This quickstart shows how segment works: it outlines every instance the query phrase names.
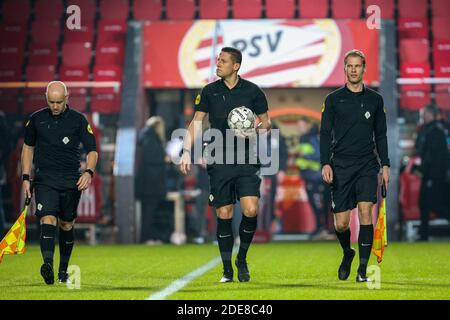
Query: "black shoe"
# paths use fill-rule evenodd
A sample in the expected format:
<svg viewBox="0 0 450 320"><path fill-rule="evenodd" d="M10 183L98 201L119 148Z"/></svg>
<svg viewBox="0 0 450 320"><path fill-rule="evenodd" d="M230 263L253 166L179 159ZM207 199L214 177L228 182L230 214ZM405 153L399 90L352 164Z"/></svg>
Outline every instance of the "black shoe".
<svg viewBox="0 0 450 320"><path fill-rule="evenodd" d="M58 276L58 282L61 283L67 284L68 283L70 284L71 282L69 278L69 274L65 271L59 271Z"/></svg>
<svg viewBox="0 0 450 320"><path fill-rule="evenodd" d="M240 282L248 282L250 279L250 275L247 264L246 260L241 260L237 258L236 257L235 263L238 270L238 278Z"/></svg>
<svg viewBox="0 0 450 320"><path fill-rule="evenodd" d="M358 272L356 278L356 282L369 282L371 281L368 277L367 279L366 273L358 270Z"/></svg>
<svg viewBox="0 0 450 320"><path fill-rule="evenodd" d="M355 251L354 249L350 249L350 251L344 254L343 258L338 271L338 276L339 280L347 280L350 274L352 261L355 255Z"/></svg>
<svg viewBox="0 0 450 320"><path fill-rule="evenodd" d="M41 267L40 272L46 284L49 285L54 283L54 274L52 265L49 263L44 263Z"/></svg>
<svg viewBox="0 0 450 320"><path fill-rule="evenodd" d="M233 270L224 270L223 275L220 281L220 283L234 282L233 281Z"/></svg>

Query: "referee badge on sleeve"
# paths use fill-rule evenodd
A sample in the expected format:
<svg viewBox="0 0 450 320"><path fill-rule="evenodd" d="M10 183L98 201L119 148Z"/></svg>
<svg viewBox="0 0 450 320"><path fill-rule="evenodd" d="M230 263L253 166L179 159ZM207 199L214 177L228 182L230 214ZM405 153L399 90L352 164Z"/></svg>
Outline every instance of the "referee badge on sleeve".
<svg viewBox="0 0 450 320"><path fill-rule="evenodd" d="M93 134L93 131L89 123L87 126L87 131L91 134Z"/></svg>
<svg viewBox="0 0 450 320"><path fill-rule="evenodd" d="M199 105L199 104L201 100L201 96L202 95L198 94L195 100L195 105Z"/></svg>

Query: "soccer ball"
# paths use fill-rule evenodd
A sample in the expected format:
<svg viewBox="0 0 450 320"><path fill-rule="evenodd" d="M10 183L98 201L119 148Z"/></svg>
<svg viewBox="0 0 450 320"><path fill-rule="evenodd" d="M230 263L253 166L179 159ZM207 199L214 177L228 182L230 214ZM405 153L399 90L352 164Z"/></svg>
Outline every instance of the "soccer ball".
<svg viewBox="0 0 450 320"><path fill-rule="evenodd" d="M254 131L255 125L255 121L256 117L252 110L244 106L233 108L229 114L227 120L229 128L237 134L241 134L245 135Z"/></svg>

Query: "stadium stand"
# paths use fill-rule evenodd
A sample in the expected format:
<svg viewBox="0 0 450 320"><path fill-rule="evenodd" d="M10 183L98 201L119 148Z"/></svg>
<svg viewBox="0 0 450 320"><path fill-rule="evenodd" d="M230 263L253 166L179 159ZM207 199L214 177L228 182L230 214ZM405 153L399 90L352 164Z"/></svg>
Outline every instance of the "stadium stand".
<svg viewBox="0 0 450 320"><path fill-rule="evenodd" d="M228 0L199 0L199 19L228 19Z"/></svg>
<svg viewBox="0 0 450 320"><path fill-rule="evenodd" d="M382 19L394 19L394 15L395 9L394 4L394 0L366 0L365 3L365 9L371 5L376 5L380 7L381 11L381 15Z"/></svg>
<svg viewBox="0 0 450 320"><path fill-rule="evenodd" d="M176 20L193 19L195 16L195 4L194 0L166 0L166 13L168 19Z"/></svg>
<svg viewBox="0 0 450 320"><path fill-rule="evenodd" d="M428 5L428 0L398 0L398 14L399 18L420 18L427 17Z"/></svg>
<svg viewBox="0 0 450 320"><path fill-rule="evenodd" d="M234 19L257 19L262 18L262 0L248 0L242 1L236 0L232 0L232 15ZM267 9L267 3L271 1L266 0L266 11Z"/></svg>
<svg viewBox="0 0 450 320"><path fill-rule="evenodd" d="M29 18L31 11L30 4L28 0L5 0L3 3L3 9L2 11L3 21L7 23L11 23L26 24Z"/></svg>
<svg viewBox="0 0 450 320"><path fill-rule="evenodd" d="M359 0L332 0L331 3L332 14L332 18L337 19L357 19L361 18L362 8L362 2Z"/></svg>
<svg viewBox="0 0 450 320"><path fill-rule="evenodd" d="M287 18L291 19L295 17L296 13L296 9L295 2L294 0L284 0L280 1L274 0L266 0L266 17L270 19L283 18Z"/></svg>
<svg viewBox="0 0 450 320"><path fill-rule="evenodd" d="M64 11L63 4L61 0L36 0L34 8L35 18L38 21L59 21Z"/></svg>
<svg viewBox="0 0 450 320"><path fill-rule="evenodd" d="M161 18L163 10L162 1L160 0L135 0L133 3L132 13L133 11L133 18L136 20L157 20Z"/></svg>
<svg viewBox="0 0 450 320"><path fill-rule="evenodd" d="M129 0L100 0L100 6L99 10L101 18L104 19L117 20L122 21L126 21L128 17L129 13Z"/></svg>
<svg viewBox="0 0 450 320"><path fill-rule="evenodd" d="M328 18L329 6L328 0L317 0L313 1L303 0L299 0L298 9L300 18L307 18L305 19L314 18Z"/></svg>

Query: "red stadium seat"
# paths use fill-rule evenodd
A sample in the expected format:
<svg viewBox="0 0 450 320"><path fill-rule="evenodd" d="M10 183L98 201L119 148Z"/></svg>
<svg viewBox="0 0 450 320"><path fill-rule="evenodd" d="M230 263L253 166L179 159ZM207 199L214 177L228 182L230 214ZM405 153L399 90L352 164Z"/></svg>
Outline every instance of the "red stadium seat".
<svg viewBox="0 0 450 320"><path fill-rule="evenodd" d="M30 15L31 10L30 9L30 4L28 0L4 0L3 4L3 8L2 12L3 22L9 23L13 23L26 24Z"/></svg>
<svg viewBox="0 0 450 320"><path fill-rule="evenodd" d="M402 91L400 94L400 107L403 109L411 111L417 111L421 109L431 102L431 96L429 92L421 91L405 90L407 91Z"/></svg>
<svg viewBox="0 0 450 320"><path fill-rule="evenodd" d="M126 21L128 17L129 13L129 0L100 0L100 10L101 18L105 19Z"/></svg>
<svg viewBox="0 0 450 320"><path fill-rule="evenodd" d="M432 30L433 36L435 40L450 40L450 31L449 33L450 27L450 19L448 18L437 17L432 19Z"/></svg>
<svg viewBox="0 0 450 320"><path fill-rule="evenodd" d="M67 3L67 8L71 6L72 5L76 5L80 8L82 25L86 24L84 23L91 24L94 22L97 8L96 7L96 0L68 0Z"/></svg>
<svg viewBox="0 0 450 320"><path fill-rule="evenodd" d="M450 1L446 0L431 0L432 11L432 15L433 17L437 17L450 18Z"/></svg>
<svg viewBox="0 0 450 320"><path fill-rule="evenodd" d="M92 53L91 43L87 42L83 43L64 43L62 47L62 64L66 66L77 67L84 67L89 66L91 59L91 51Z"/></svg>
<svg viewBox="0 0 450 320"><path fill-rule="evenodd" d="M433 50L434 72L434 77L443 77L450 78L450 40L445 41L443 40L436 40L433 44Z"/></svg>
<svg viewBox="0 0 450 320"><path fill-rule="evenodd" d="M127 25L125 21L117 20L99 20L97 27L97 42L121 42L125 41L127 28Z"/></svg>
<svg viewBox="0 0 450 320"><path fill-rule="evenodd" d="M266 17L270 19L283 18L290 19L295 17L295 1L293 0L266 0Z"/></svg>
<svg viewBox="0 0 450 320"><path fill-rule="evenodd" d="M166 10L167 18L173 20L193 19L195 16L195 0L166 0Z"/></svg>
<svg viewBox="0 0 450 320"><path fill-rule="evenodd" d="M26 77L27 81L44 81L46 82L51 81L55 79L55 65L41 65L37 66L28 66L26 72Z"/></svg>
<svg viewBox="0 0 450 320"><path fill-rule="evenodd" d="M97 112L107 114L119 113L120 109L120 94L110 93L99 93L97 94L92 94L91 99L91 112Z"/></svg>
<svg viewBox="0 0 450 320"><path fill-rule="evenodd" d="M122 67L117 65L105 66L100 65L100 66L96 65L94 68L93 73L94 81L121 81L122 79Z"/></svg>
<svg viewBox="0 0 450 320"><path fill-rule="evenodd" d="M200 19L228 19L228 0L199 0L199 15Z"/></svg>
<svg viewBox="0 0 450 320"><path fill-rule="evenodd" d="M407 62L429 62L429 43L427 39L400 39L399 43L399 47L400 63Z"/></svg>
<svg viewBox="0 0 450 320"><path fill-rule="evenodd" d="M0 67L10 67L14 68L17 67L21 67L23 63L24 53L24 45L10 44L2 44L1 48L0 49Z"/></svg>
<svg viewBox="0 0 450 320"><path fill-rule="evenodd" d="M232 0L232 15L234 19L258 19L262 17L262 0Z"/></svg>
<svg viewBox="0 0 450 320"><path fill-rule="evenodd" d="M407 62L400 64L400 78L430 78L430 66L428 62L418 63L414 63ZM431 92L431 85L429 84L417 83L419 84L406 84L400 86L401 91L411 90L414 91L422 91Z"/></svg>
<svg viewBox="0 0 450 320"><path fill-rule="evenodd" d="M58 41L61 33L61 29L60 22L58 21L36 20L38 21L33 22L31 30L32 38L32 43L45 44L56 44Z"/></svg>
<svg viewBox="0 0 450 320"><path fill-rule="evenodd" d="M86 67L76 67L64 66L64 65L60 67L60 77L61 81L89 81L89 67L85 66Z"/></svg>
<svg viewBox="0 0 450 320"><path fill-rule="evenodd" d="M0 23L0 42L2 45L9 44L24 45L26 40L27 32L27 27L25 24L9 23Z"/></svg>
<svg viewBox="0 0 450 320"><path fill-rule="evenodd" d="M39 91L35 90L25 89L24 91L23 98L24 96L23 105L23 111L25 114L29 114L34 112L47 106L47 104L44 92L45 89L40 88Z"/></svg>
<svg viewBox="0 0 450 320"><path fill-rule="evenodd" d="M328 4L328 0L317 0L313 1L309 0L299 0L299 14L300 18L327 18L329 9Z"/></svg>
<svg viewBox="0 0 450 320"><path fill-rule="evenodd" d="M0 65L0 82L16 82L21 81L22 74L21 70L21 66L17 66L13 67L14 66L2 67Z"/></svg>
<svg viewBox="0 0 450 320"><path fill-rule="evenodd" d="M399 18L425 18L427 17L428 5L428 0L398 0L398 12Z"/></svg>
<svg viewBox="0 0 450 320"><path fill-rule="evenodd" d="M94 38L94 23L92 22L83 22L80 29L75 29L71 30L67 28L64 28L64 40L66 43L71 42L93 42Z"/></svg>
<svg viewBox="0 0 450 320"><path fill-rule="evenodd" d="M332 17L335 19L360 19L362 11L362 5L361 0L332 0L331 9L332 7Z"/></svg>
<svg viewBox="0 0 450 320"><path fill-rule="evenodd" d="M366 0L365 3L365 11L371 5L377 5L381 10L381 18L384 19L394 19L394 0Z"/></svg>
<svg viewBox="0 0 450 320"><path fill-rule="evenodd" d="M106 66L99 65L95 65L93 73L94 81L116 81L120 82L122 79L122 68L121 66L113 65L104 65ZM93 88L93 93L116 92L116 88Z"/></svg>
<svg viewBox="0 0 450 320"><path fill-rule="evenodd" d="M58 55L57 57L58 51L56 43L51 45L35 44L31 44L28 49L29 55L29 65L56 65L58 62Z"/></svg>
<svg viewBox="0 0 450 320"><path fill-rule="evenodd" d="M435 95L436 105L442 110L446 111L450 111L450 92L448 91L446 92L436 92Z"/></svg>
<svg viewBox="0 0 450 320"><path fill-rule="evenodd" d="M38 21L59 21L64 11L63 4L61 0L36 0L35 5L35 19Z"/></svg>
<svg viewBox="0 0 450 320"><path fill-rule="evenodd" d="M135 20L157 20L161 18L162 8L162 0L134 0L133 5L133 16Z"/></svg>
<svg viewBox="0 0 450 320"><path fill-rule="evenodd" d="M86 110L87 105L86 98L86 94L73 94L69 92L68 105L73 109L80 112L85 112Z"/></svg>
<svg viewBox="0 0 450 320"><path fill-rule="evenodd" d="M428 38L428 18L398 18L398 30L399 38Z"/></svg>
<svg viewBox="0 0 450 320"><path fill-rule="evenodd" d="M116 81L120 82L122 79L122 67L112 65L114 66L95 66L93 73L94 81ZM111 96L106 96L102 94L111 94L118 95L118 90L112 87L108 88L92 88L92 96L99 97L98 101L103 100L109 100Z"/></svg>
<svg viewBox="0 0 450 320"><path fill-rule="evenodd" d="M120 43L112 42L108 42L106 43L97 43L95 56L96 58L95 64L98 66L101 65L103 66L108 65L117 65L121 66L124 62L124 45Z"/></svg>
<svg viewBox="0 0 450 320"><path fill-rule="evenodd" d="M16 89L0 89L0 110L6 113L18 113L19 111L19 103L18 99L19 97L18 90Z"/></svg>

